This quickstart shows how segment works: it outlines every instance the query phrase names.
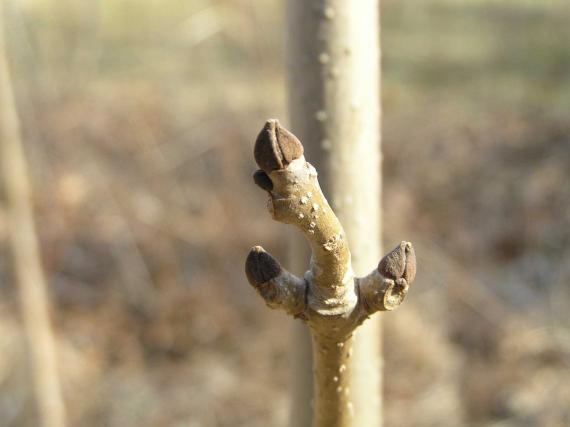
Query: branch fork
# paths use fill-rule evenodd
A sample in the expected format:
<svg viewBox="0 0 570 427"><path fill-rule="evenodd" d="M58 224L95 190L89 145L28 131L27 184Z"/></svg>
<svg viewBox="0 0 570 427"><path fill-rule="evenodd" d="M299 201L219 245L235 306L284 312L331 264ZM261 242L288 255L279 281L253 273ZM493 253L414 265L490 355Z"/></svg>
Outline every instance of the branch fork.
<svg viewBox="0 0 570 427"><path fill-rule="evenodd" d="M301 279L286 270L260 246L253 247L246 259L245 269L247 278L269 307L283 310L287 313L306 322L312 333L315 370L315 427L349 427L353 411L350 389L352 344L354 330L375 312L394 310L403 302L415 277L416 267L414 248L410 242L403 241L381 259L375 269L365 277L356 277L352 269L349 246L343 227L321 191L315 168L305 160L303 146L294 135L273 119L266 122L255 143L254 156L259 168L253 175L254 182L268 194L267 207L274 220L297 227L304 235L312 250L309 268Z"/></svg>
<svg viewBox="0 0 570 427"><path fill-rule="evenodd" d="M249 281L271 308L277 308L306 321L315 332L324 332L328 335L348 335L369 316L378 311L392 311L403 302L414 279L416 267L414 248L410 242L402 242L384 257L369 275L359 278L354 276L348 242L342 226L320 189L315 168L305 160L303 147L300 141L276 120L272 119L266 122L255 142L254 157L260 169L253 174L254 182L268 194L268 209L274 220L297 227L304 235L310 245L312 252L309 269L301 279L286 271L269 253L259 246L252 248L246 260L246 274Z"/></svg>

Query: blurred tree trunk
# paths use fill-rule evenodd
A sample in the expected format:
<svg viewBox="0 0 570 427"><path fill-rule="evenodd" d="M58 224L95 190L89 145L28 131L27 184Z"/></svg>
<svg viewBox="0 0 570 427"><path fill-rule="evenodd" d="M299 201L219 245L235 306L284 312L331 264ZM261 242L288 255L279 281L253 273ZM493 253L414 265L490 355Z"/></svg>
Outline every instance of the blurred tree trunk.
<svg viewBox="0 0 570 427"><path fill-rule="evenodd" d="M20 289L21 309L28 340L40 420L40 424L45 427L63 427L65 423L65 411L57 372L55 344L49 316L47 291L42 269L32 210L32 198L13 90L8 68L7 51L4 39L3 16L3 4L0 2L0 165L2 172L7 203L11 246L15 273Z"/></svg>
<svg viewBox="0 0 570 427"><path fill-rule="evenodd" d="M380 99L379 0L362 0L351 2L347 0L289 0L287 14L287 54L289 82L289 110L292 131L304 142L308 159L316 165L323 190L344 227L351 249L353 266L356 275L365 274L380 258L381 248ZM381 425L381 332L379 315L375 315L361 326L355 335L351 392L354 411L353 426L364 427ZM294 327L296 357L293 368L293 392L291 426L309 427L312 419L312 386L309 332L303 324ZM299 266L305 266L309 251L299 240L292 247L292 269L299 274Z"/></svg>

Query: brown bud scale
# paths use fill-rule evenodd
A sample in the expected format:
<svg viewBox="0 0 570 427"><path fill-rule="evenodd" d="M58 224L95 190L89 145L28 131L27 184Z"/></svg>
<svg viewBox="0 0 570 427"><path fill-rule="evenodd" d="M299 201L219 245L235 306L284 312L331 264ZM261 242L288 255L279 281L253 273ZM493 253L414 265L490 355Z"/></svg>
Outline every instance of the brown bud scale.
<svg viewBox="0 0 570 427"><path fill-rule="evenodd" d="M271 180L267 174L262 170L257 170L253 175L253 179L256 185L262 189L269 192L273 190L273 184Z"/></svg>
<svg viewBox="0 0 570 427"><path fill-rule="evenodd" d="M303 146L296 136L280 125L277 119L270 119L265 124L258 136L255 143L254 150L254 157L259 167L267 173L269 173L274 170L282 169L294 160L303 156Z"/></svg>
<svg viewBox="0 0 570 427"><path fill-rule="evenodd" d="M401 278L405 278L409 284L411 283L415 277L416 265L415 252L411 243L403 241L391 251L381 259L378 265L378 272L385 277L395 280Z"/></svg>
<svg viewBox="0 0 570 427"><path fill-rule="evenodd" d="M264 283L280 275L283 271L279 263L268 253L261 246L254 246L250 251L246 260L245 271L248 280L252 286L259 288Z"/></svg>

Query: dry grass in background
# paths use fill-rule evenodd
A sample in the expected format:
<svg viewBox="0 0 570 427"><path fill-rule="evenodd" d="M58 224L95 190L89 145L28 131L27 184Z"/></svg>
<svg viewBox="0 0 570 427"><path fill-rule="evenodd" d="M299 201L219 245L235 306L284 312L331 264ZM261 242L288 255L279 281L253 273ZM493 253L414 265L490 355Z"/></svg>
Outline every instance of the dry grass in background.
<svg viewBox="0 0 570 427"><path fill-rule="evenodd" d="M79 426L285 426L287 415L288 318L265 309L245 281L242 265L249 246L260 241L284 259L286 228L274 224L266 213L264 197L251 183L253 138L266 117L285 117L281 2L272 1L67 1L10 1L7 5L10 50L25 140L33 171L38 231L54 304L60 365L71 424ZM570 424L570 109L570 11L565 1L389 0L383 1L384 223L386 245L404 237L416 243L420 270L408 302L395 315L386 317L386 425L391 426L565 426ZM0 426L36 426L26 353L7 256L5 213L0 209Z"/></svg>

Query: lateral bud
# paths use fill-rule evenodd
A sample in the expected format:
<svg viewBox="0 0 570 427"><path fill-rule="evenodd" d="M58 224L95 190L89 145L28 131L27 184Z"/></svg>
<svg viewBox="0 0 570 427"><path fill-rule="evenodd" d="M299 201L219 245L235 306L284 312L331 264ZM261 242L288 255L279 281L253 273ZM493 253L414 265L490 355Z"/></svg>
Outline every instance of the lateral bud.
<svg viewBox="0 0 570 427"><path fill-rule="evenodd" d="M269 192L273 190L273 184L271 180L267 174L262 170L258 170L254 172L253 177L254 183L259 187L264 190Z"/></svg>
<svg viewBox="0 0 570 427"><path fill-rule="evenodd" d="M416 273L416 260L414 248L411 242L402 241L402 242L380 260L377 268L379 273L383 276L390 279L395 280L403 278L409 284L414 280Z"/></svg>
<svg viewBox="0 0 570 427"><path fill-rule="evenodd" d="M263 284L273 279L281 274L283 270L277 260L276 260L260 246L254 246L250 251L247 257L245 265L245 272L248 280L253 287L258 288Z"/></svg>
<svg viewBox="0 0 570 427"><path fill-rule="evenodd" d="M296 136L280 125L277 119L269 119L257 137L254 148L254 158L259 167L268 174L272 171L285 168L292 161L301 157L304 151L301 143Z"/></svg>

